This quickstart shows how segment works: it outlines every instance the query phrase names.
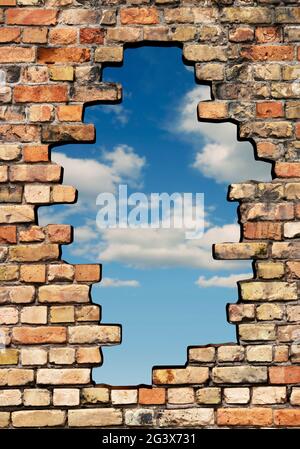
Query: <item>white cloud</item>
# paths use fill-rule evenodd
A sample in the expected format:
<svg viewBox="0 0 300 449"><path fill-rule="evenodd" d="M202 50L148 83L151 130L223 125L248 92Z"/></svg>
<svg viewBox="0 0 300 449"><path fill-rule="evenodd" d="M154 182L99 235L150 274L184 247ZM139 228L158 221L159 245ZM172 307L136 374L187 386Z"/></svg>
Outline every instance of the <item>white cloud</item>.
<svg viewBox="0 0 300 449"><path fill-rule="evenodd" d="M249 273L242 273L240 274L234 274L227 276L221 277L223 276L216 276L218 275L208 278L203 277L205 276L200 276L196 282L194 283L200 287L209 288L209 287L234 288L236 287L236 283L241 280L246 279L252 278L253 274Z"/></svg>
<svg viewBox="0 0 300 449"><path fill-rule="evenodd" d="M230 269L242 266L241 262L229 261L218 261L213 259L211 247L213 243L228 241L238 241L240 232L237 224L229 224L219 227L213 227L206 231L201 239L197 240L185 240L184 230L174 229L150 229L109 229L102 231L103 247L99 256L100 260L108 262L117 261L136 268L153 267L175 267L179 266L195 268L202 268L214 270L223 269Z"/></svg>
<svg viewBox="0 0 300 449"><path fill-rule="evenodd" d="M136 280L123 280L111 278L104 278L99 285L105 288L111 287L113 288L128 287L135 288L140 287L140 283Z"/></svg>
<svg viewBox="0 0 300 449"><path fill-rule="evenodd" d="M205 176L213 179L217 182L238 182L251 179L260 180L266 180L270 179L270 175L271 165L266 163L254 160L254 151L252 145L248 142L239 142L237 139L237 126L231 123L220 123L198 122L197 117L197 105L201 101L210 99L210 92L208 87L204 86L196 86L184 96L178 108L178 114L177 125L172 129L183 134L188 139L189 139L196 151L195 159L193 167L198 170ZM202 148L200 148L199 140L203 141Z"/></svg>

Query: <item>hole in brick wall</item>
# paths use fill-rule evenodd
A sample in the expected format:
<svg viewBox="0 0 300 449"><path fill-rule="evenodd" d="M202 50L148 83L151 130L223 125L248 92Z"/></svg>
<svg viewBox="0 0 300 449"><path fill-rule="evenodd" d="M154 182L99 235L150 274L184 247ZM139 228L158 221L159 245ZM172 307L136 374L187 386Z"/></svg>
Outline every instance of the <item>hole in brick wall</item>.
<svg viewBox="0 0 300 449"><path fill-rule="evenodd" d="M270 179L270 165L254 160L252 145L248 142L237 142L236 126L229 123L201 123L197 121L196 107L199 100L210 99L209 87L195 84L193 70L183 64L180 48L146 47L125 50L125 58L123 67L105 68L103 81L121 82L124 90L124 101L118 105L97 105L86 108L85 122L96 124L97 139L95 144L64 145L53 150L53 159L64 166L64 183L75 186L80 191L77 205L48 207L39 213L43 223L71 223L75 228L74 243L63 250L63 259L71 263L103 263L103 282L92 289L93 301L102 305L102 323L122 323L124 340L120 346L104 348L104 365L94 370L94 381L117 385L151 383L151 366L181 364L186 363L186 346L191 345L235 341L235 327L226 322L225 303L237 301L236 278L251 277L251 262L213 261L211 254L211 245L216 242L239 240L239 227L237 223L236 204L225 202L228 183L252 179ZM174 231L111 230L100 232L95 225L96 208L95 201L99 192L115 190L120 182L128 183L129 191L154 192L205 192L206 229L204 239L187 242L181 233Z"/></svg>

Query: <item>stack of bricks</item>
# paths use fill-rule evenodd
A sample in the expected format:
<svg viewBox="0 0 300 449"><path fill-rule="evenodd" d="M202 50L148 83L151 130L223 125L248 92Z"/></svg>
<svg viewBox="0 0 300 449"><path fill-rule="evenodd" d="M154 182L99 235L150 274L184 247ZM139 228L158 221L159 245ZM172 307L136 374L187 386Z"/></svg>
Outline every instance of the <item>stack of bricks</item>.
<svg viewBox="0 0 300 449"><path fill-rule="evenodd" d="M0 0L0 183L0 282L0 427L256 427L300 427L300 312L299 293L300 265L300 186L299 182L300 170L300 9L297 1L263 0L122 0ZM187 63L194 65L197 81L211 83L214 101L199 103L199 120L233 120L238 123L239 137L254 142L258 158L274 163L273 181L268 183L250 181L230 186L230 200L240 201L241 242L215 245L215 257L219 259L253 259L254 277L240 283L240 301L228 307L229 320L237 326L238 343L189 348L187 365L181 368L163 367L153 369L153 385L146 387L112 387L93 384L90 370L101 363L101 346L120 343L120 326L100 324L100 308L91 303L90 286L101 279L100 267L96 265L70 265L60 260L60 245L71 243L72 229L67 225L38 226L37 208L42 205L75 202L77 193L73 187L61 185L62 168L51 162L49 146L65 142L94 141L94 125L82 123L83 107L91 102L115 102L121 99L121 86L100 81L103 65L122 63L124 46L145 42L180 44Z"/></svg>

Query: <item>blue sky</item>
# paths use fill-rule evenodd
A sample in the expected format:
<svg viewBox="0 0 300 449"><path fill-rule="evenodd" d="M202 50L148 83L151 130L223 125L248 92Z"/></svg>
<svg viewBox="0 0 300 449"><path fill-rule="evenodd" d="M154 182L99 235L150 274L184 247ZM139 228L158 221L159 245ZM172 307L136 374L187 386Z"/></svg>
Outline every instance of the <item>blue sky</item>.
<svg viewBox="0 0 300 449"><path fill-rule="evenodd" d="M226 202L227 187L231 183L249 179L264 180L270 179L270 164L255 161L250 143L236 141L236 125L201 123L197 121L196 107L199 100L210 99L210 88L195 83L193 70L183 64L180 48L141 47L137 49L126 49L123 67L105 68L102 81L120 82L123 87L123 102L119 105L100 105L87 107L84 122L95 124L97 132L96 144L67 145L53 149L53 159L64 166L64 184L73 185L80 191L77 205L47 207L40 210L41 223L71 223L75 229L74 243L63 248L63 259L71 263L103 263L103 282L93 287L93 301L102 305L102 323L122 323L123 338L122 345L103 348L104 365L94 370L94 380L99 383L126 385L151 382L152 365L177 365L186 363L186 348L190 345L235 341L235 326L226 323L225 303L237 301L236 279L247 278L251 270L250 262L212 261L211 246L215 241L239 241L236 209L238 204ZM182 230L137 230L127 229L99 230L95 221L97 212L96 197L101 192L116 192L120 183L128 184L129 192L140 191L148 195L152 192L179 192L204 193L206 226L203 238L198 240L185 240Z"/></svg>

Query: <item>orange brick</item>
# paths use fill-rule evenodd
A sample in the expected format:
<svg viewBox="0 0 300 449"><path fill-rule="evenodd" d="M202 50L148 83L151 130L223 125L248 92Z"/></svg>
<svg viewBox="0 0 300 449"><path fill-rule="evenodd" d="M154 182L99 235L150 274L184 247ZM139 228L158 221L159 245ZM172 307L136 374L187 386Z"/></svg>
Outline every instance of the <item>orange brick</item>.
<svg viewBox="0 0 300 449"><path fill-rule="evenodd" d="M17 9L8 9L6 13L6 20L7 24L15 25L55 25L57 22L57 17L58 11L54 9L48 9L50 10L45 9L29 8L19 8Z"/></svg>
<svg viewBox="0 0 300 449"><path fill-rule="evenodd" d="M221 426L267 426L272 424L272 409L268 408L253 408L249 409L235 408L225 408L217 410L217 424Z"/></svg>
<svg viewBox="0 0 300 449"><path fill-rule="evenodd" d="M25 282L34 283L44 283L46 280L46 266L44 265L22 265L20 271L20 277L21 281Z"/></svg>
<svg viewBox="0 0 300 449"><path fill-rule="evenodd" d="M54 109L52 105L33 105L28 108L29 115L29 120L32 122L46 122L51 120L52 119L53 109Z"/></svg>
<svg viewBox="0 0 300 449"><path fill-rule="evenodd" d="M282 223L264 222L248 222L244 224L243 229L244 233L244 237L248 239L263 239L280 240L282 237Z"/></svg>
<svg viewBox="0 0 300 449"><path fill-rule="evenodd" d="M17 1L18 0L0 0L0 6L15 6Z"/></svg>
<svg viewBox="0 0 300 449"><path fill-rule="evenodd" d="M254 36L254 32L252 28L244 27L239 27L229 33L229 40L233 42L244 42L253 40Z"/></svg>
<svg viewBox="0 0 300 449"><path fill-rule="evenodd" d="M269 370L270 383L273 384L296 384L300 382L300 366L278 366L274 367L270 367Z"/></svg>
<svg viewBox="0 0 300 449"><path fill-rule="evenodd" d="M12 337L12 341L17 344L21 344L25 345L34 344L60 343L66 342L67 335L65 327L47 326L31 327L28 326L24 327L17 327L13 328Z"/></svg>
<svg viewBox="0 0 300 449"><path fill-rule="evenodd" d="M23 157L25 162L45 162L49 161L49 149L48 145L39 145L37 146L25 146L23 149Z"/></svg>
<svg viewBox="0 0 300 449"><path fill-rule="evenodd" d="M43 241L45 238L45 234L42 228L38 226L32 226L23 230L20 230L19 234L19 238L20 242L36 242Z"/></svg>
<svg viewBox="0 0 300 449"><path fill-rule="evenodd" d="M76 47L72 48L71 47L67 48L38 48L37 54L39 63L44 63L48 64L61 63L72 62L81 63L86 62L90 60L90 50L86 48L82 48Z"/></svg>
<svg viewBox="0 0 300 449"><path fill-rule="evenodd" d="M158 10L154 7L148 7L136 8L125 8L121 9L120 18L121 16L121 22L123 25L130 24L140 24L145 25L158 24L159 22Z"/></svg>
<svg viewBox="0 0 300 449"><path fill-rule="evenodd" d="M165 404L166 400L166 392L165 388L140 388L139 391L139 403L143 405L156 405Z"/></svg>
<svg viewBox="0 0 300 449"><path fill-rule="evenodd" d="M68 28L59 28L51 29L49 32L49 43L50 43L54 45L69 45L75 43L76 43L77 37L77 29L75 28L70 27Z"/></svg>
<svg viewBox="0 0 300 449"><path fill-rule="evenodd" d="M63 106L58 106L57 110L57 114L58 120L62 121L73 122L79 122L82 120L83 108L81 105L61 105Z"/></svg>
<svg viewBox="0 0 300 449"><path fill-rule="evenodd" d="M298 409L282 409L278 410L274 410L274 421L275 425L286 427L300 427L300 410Z"/></svg>
<svg viewBox="0 0 300 449"><path fill-rule="evenodd" d="M0 29L0 43L16 42L20 42L21 30L20 28L14 27L8 28L10 27L4 27Z"/></svg>
<svg viewBox="0 0 300 449"><path fill-rule="evenodd" d="M30 86L23 86L19 85L14 87L14 101L18 103L36 103L59 102L63 102L67 101L68 97L67 86L63 85L52 85L44 86L46 85Z"/></svg>
<svg viewBox="0 0 300 449"><path fill-rule="evenodd" d="M81 347L83 348L78 348L76 352L76 362L80 364L87 364L91 363L92 364L98 364L100 363L102 359L100 349L99 347L91 347L87 348L85 347Z"/></svg>
<svg viewBox="0 0 300 449"><path fill-rule="evenodd" d="M201 119L210 119L214 120L219 119L223 119L227 117L228 115L228 107L226 103L211 101L207 101L209 102L201 102L198 107L198 112L200 120Z"/></svg>
<svg viewBox="0 0 300 449"><path fill-rule="evenodd" d="M259 157L268 158L276 158L276 157L278 153L278 147L274 144L270 142L259 142L257 145L257 152Z"/></svg>
<svg viewBox="0 0 300 449"><path fill-rule="evenodd" d="M257 45L259 46L254 45L247 48L242 49L241 55L247 59L258 61L290 61L294 59L294 47L285 45L270 45L272 46L264 45Z"/></svg>
<svg viewBox="0 0 300 449"><path fill-rule="evenodd" d="M275 166L275 172L278 177L287 178L300 177L300 163L294 162L289 163L287 162L277 162Z"/></svg>
<svg viewBox="0 0 300 449"><path fill-rule="evenodd" d="M42 44L47 42L47 36L48 32L47 28L43 27L32 27L28 28L25 28L23 31L22 41L25 43L35 43Z"/></svg>
<svg viewBox="0 0 300 449"><path fill-rule="evenodd" d="M281 40L281 33L279 28L275 27L257 27L255 31L255 37L257 41L257 42L261 43L278 42Z"/></svg>
<svg viewBox="0 0 300 449"><path fill-rule="evenodd" d="M258 118L274 118L283 117L284 114L283 105L281 102L265 102L261 103L257 103L256 108L256 114Z"/></svg>
<svg viewBox="0 0 300 449"><path fill-rule="evenodd" d="M0 229L0 243L16 243L17 239L16 234L16 226L1 226Z"/></svg>
<svg viewBox="0 0 300 449"><path fill-rule="evenodd" d="M34 62L35 60L35 49L33 48L28 48L14 47L8 46L10 47L1 47L0 58L0 63L6 63L27 62Z"/></svg>
<svg viewBox="0 0 300 449"><path fill-rule="evenodd" d="M101 278L101 266L97 264L92 264L94 265L75 265L75 277L76 281L81 282L99 282Z"/></svg>
<svg viewBox="0 0 300 449"><path fill-rule="evenodd" d="M47 227L48 233L48 237L51 243L69 243L71 242L73 237L72 232L72 227L69 225L48 225Z"/></svg>

